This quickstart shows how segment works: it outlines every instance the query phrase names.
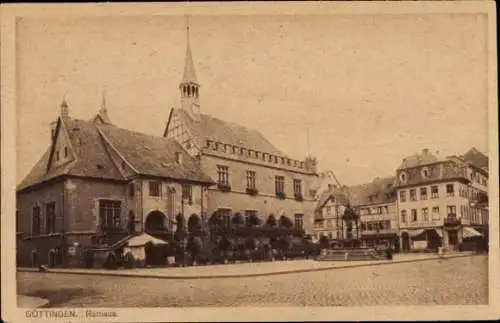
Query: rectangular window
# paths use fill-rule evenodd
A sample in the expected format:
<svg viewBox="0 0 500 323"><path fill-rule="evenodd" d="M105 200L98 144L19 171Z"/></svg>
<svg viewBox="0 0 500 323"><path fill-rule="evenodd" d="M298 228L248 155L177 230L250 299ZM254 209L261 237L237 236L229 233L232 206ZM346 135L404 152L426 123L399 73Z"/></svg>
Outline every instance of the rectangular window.
<svg viewBox="0 0 500 323"><path fill-rule="evenodd" d="M255 189L256 187L256 173L253 171L247 171L246 174L246 184L248 189Z"/></svg>
<svg viewBox="0 0 500 323"><path fill-rule="evenodd" d="M389 220L384 221L385 223L385 228L388 230L392 229L391 228L391 221Z"/></svg>
<svg viewBox="0 0 500 323"><path fill-rule="evenodd" d="M332 211L331 206L327 206L326 209L326 211L327 215L331 215L331 209Z"/></svg>
<svg viewBox="0 0 500 323"><path fill-rule="evenodd" d="M374 230L373 225L373 223L372 222L368 222L367 225L367 231L372 231Z"/></svg>
<svg viewBox="0 0 500 323"><path fill-rule="evenodd" d="M128 187L128 192L129 197L135 197L135 187L134 183L130 183Z"/></svg>
<svg viewBox="0 0 500 323"><path fill-rule="evenodd" d="M415 201L417 200L416 193L416 189L410 189L410 199L411 201Z"/></svg>
<svg viewBox="0 0 500 323"><path fill-rule="evenodd" d="M275 191L276 195L280 195L284 194L284 189L285 191L284 184L284 177L282 176L275 176Z"/></svg>
<svg viewBox="0 0 500 323"><path fill-rule="evenodd" d="M99 215L100 221L102 228L106 231L110 230L112 231L116 231L120 228L121 224L121 201L109 200L99 200Z"/></svg>
<svg viewBox="0 0 500 323"><path fill-rule="evenodd" d="M38 206L34 206L32 212L33 212L32 217L32 235L39 235L41 231L40 214L40 207Z"/></svg>
<svg viewBox="0 0 500 323"><path fill-rule="evenodd" d="M428 221L429 219L429 212L428 208L423 208L422 211L422 221Z"/></svg>
<svg viewBox="0 0 500 323"><path fill-rule="evenodd" d="M402 210L401 213L401 222L403 223L407 223L407 212L406 210Z"/></svg>
<svg viewBox="0 0 500 323"><path fill-rule="evenodd" d="M414 222L418 221L417 212L417 210L415 209L411 209L411 218L412 222Z"/></svg>
<svg viewBox="0 0 500 323"><path fill-rule="evenodd" d="M439 198L439 191L438 186L431 186L431 197L432 199L436 199Z"/></svg>
<svg viewBox="0 0 500 323"><path fill-rule="evenodd" d="M58 161L59 161L60 158L59 151L56 151L55 154L55 160Z"/></svg>
<svg viewBox="0 0 500 323"><path fill-rule="evenodd" d="M295 229L302 230L304 226L303 225L303 214L295 214L294 217L294 225Z"/></svg>
<svg viewBox="0 0 500 323"><path fill-rule="evenodd" d="M452 184L448 184L447 183L446 188L447 197L453 197L454 195L454 185Z"/></svg>
<svg viewBox="0 0 500 323"><path fill-rule="evenodd" d="M157 197L161 196L161 182L155 181L150 181L149 184L149 196L153 196Z"/></svg>
<svg viewBox="0 0 500 323"><path fill-rule="evenodd" d="M46 204L46 233L55 233L56 231L56 221L55 206L55 202L51 202L51 203Z"/></svg>
<svg viewBox="0 0 500 323"><path fill-rule="evenodd" d="M295 196L302 195L302 181L298 179L294 179L293 182L294 194Z"/></svg>
<svg viewBox="0 0 500 323"><path fill-rule="evenodd" d="M228 167L226 166L222 166L218 165L217 168L218 183L222 185L229 185L229 180L228 175L229 177L228 171Z"/></svg>
<svg viewBox="0 0 500 323"><path fill-rule="evenodd" d="M420 199L423 200L427 200L428 196L427 195L427 189L426 187L422 187L421 189L420 187Z"/></svg>
<svg viewBox="0 0 500 323"><path fill-rule="evenodd" d="M67 158L68 156L68 147L64 147L64 157Z"/></svg>
<svg viewBox="0 0 500 323"><path fill-rule="evenodd" d="M406 202L406 191L400 191L400 201L402 202Z"/></svg>
<svg viewBox="0 0 500 323"><path fill-rule="evenodd" d="M438 208L437 206L432 208L432 220L440 220L440 211L439 206Z"/></svg>
<svg viewBox="0 0 500 323"><path fill-rule="evenodd" d="M449 205L451 206L447 206L447 215L450 216L454 216L458 215L456 213L456 206L454 205Z"/></svg>
<svg viewBox="0 0 500 323"><path fill-rule="evenodd" d="M388 206L384 206L385 212L387 215L389 212L389 207Z"/></svg>
<svg viewBox="0 0 500 323"><path fill-rule="evenodd" d="M182 199L188 203L188 204L192 204L192 185L188 184L183 184L182 187Z"/></svg>

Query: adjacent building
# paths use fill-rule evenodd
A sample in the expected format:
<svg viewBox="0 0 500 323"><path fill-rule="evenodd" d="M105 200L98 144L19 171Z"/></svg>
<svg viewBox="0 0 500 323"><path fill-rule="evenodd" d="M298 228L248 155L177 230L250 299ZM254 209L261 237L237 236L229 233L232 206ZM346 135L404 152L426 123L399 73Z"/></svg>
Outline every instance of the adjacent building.
<svg viewBox="0 0 500 323"><path fill-rule="evenodd" d="M50 147L17 188L17 200L18 262L22 265L34 265L38 264L80 266L87 250L108 244L137 232L147 232L159 236L167 236L175 231L177 223L198 222L207 208L207 187L212 184L211 179L200 170L196 161L175 140L147 135L120 128L112 124L104 107L91 120L80 120L69 117L67 102L61 104L61 115L53 125L50 133L51 141Z"/></svg>
<svg viewBox="0 0 500 323"><path fill-rule="evenodd" d="M359 216L356 226L351 229L355 231L355 236L359 237L362 246L374 246L380 244L389 244L399 250L399 242L397 238L398 226L395 186L395 177L388 177L386 178L376 178L372 182L356 186L332 187L327 191L322 194L317 204L315 222L315 239L319 239L321 235L327 236L331 240L341 240L347 238L347 228L342 218L347 205L349 204Z"/></svg>
<svg viewBox="0 0 500 323"><path fill-rule="evenodd" d="M208 223L212 216L220 215L228 226L235 215L243 215L246 221L256 215L262 223L286 221L293 222L294 227L312 234L313 218L318 179L316 158L308 156L303 161L288 157L264 137L259 131L219 119L213 116L202 113L202 106L200 102L201 90L194 67L189 41L189 28L184 73L179 86L180 96L180 105L171 109L164 136L175 140L186 149L193 158L197 159L202 171L210 176L216 185L208 188L207 209Z"/></svg>
<svg viewBox="0 0 500 323"><path fill-rule="evenodd" d="M488 183L488 172L486 167L474 163L470 158L470 153L461 157L453 156L442 158L426 149L424 149L421 153L405 158L397 171L397 190L400 236L403 251L414 249L435 249L440 246L450 249L457 249L464 244L464 239L471 239L481 236L488 221L488 212L479 201L487 201Z"/></svg>

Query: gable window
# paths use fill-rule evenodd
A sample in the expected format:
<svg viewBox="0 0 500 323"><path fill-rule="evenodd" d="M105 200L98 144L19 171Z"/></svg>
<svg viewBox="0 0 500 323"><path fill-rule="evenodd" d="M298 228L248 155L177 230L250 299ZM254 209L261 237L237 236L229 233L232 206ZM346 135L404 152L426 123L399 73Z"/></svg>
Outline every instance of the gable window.
<svg viewBox="0 0 500 323"><path fill-rule="evenodd" d="M276 196L280 196L284 195L284 189L285 191L284 184L284 177L282 176L275 176L275 192Z"/></svg>
<svg viewBox="0 0 500 323"><path fill-rule="evenodd" d="M406 210L402 210L401 213L401 221L402 223L406 223L407 221L407 212Z"/></svg>
<svg viewBox="0 0 500 323"><path fill-rule="evenodd" d="M447 197L453 197L454 195L454 185L452 184L448 184L447 183L446 188Z"/></svg>
<svg viewBox="0 0 500 323"><path fill-rule="evenodd" d="M410 200L412 201L416 201L417 197L416 199L416 189L410 189Z"/></svg>
<svg viewBox="0 0 500 323"><path fill-rule="evenodd" d="M420 187L420 196L421 200L427 200L427 189L426 187L422 187L421 189Z"/></svg>
<svg viewBox="0 0 500 323"><path fill-rule="evenodd" d="M431 197L432 199L436 199L439 198L439 191L438 186L431 186Z"/></svg>
<svg viewBox="0 0 500 323"><path fill-rule="evenodd" d="M406 202L406 191L400 191L400 201L402 202Z"/></svg>
<svg viewBox="0 0 500 323"><path fill-rule="evenodd" d="M297 198L297 196L302 196L302 181L299 179L294 179L293 182L294 194Z"/></svg>
<svg viewBox="0 0 500 323"><path fill-rule="evenodd" d="M153 196L157 197L161 196L161 182L157 181L150 181L149 184L149 196Z"/></svg>
<svg viewBox="0 0 500 323"><path fill-rule="evenodd" d="M302 230L304 226L303 225L303 219L304 215L302 214L295 214L294 217L294 225L295 229Z"/></svg>
<svg viewBox="0 0 500 323"><path fill-rule="evenodd" d="M186 202L191 205L192 203L192 186L189 184L183 184L182 187L182 198L184 201L188 201Z"/></svg>
<svg viewBox="0 0 500 323"><path fill-rule="evenodd" d="M39 235L41 231L40 214L40 207L38 206L34 206L32 212L32 235Z"/></svg>
<svg viewBox="0 0 500 323"><path fill-rule="evenodd" d="M429 219L429 212L428 208L423 208L422 211L422 220L424 221L428 221Z"/></svg>
<svg viewBox="0 0 500 323"><path fill-rule="evenodd" d="M252 190L256 188L256 173L253 171L247 171L246 174L246 188L248 189L252 189Z"/></svg>
<svg viewBox="0 0 500 323"><path fill-rule="evenodd" d="M55 202L51 202L51 203L46 204L46 233L55 233L56 231L55 218L56 220L55 207Z"/></svg>
<svg viewBox="0 0 500 323"><path fill-rule="evenodd" d="M222 185L229 185L229 180L228 175L229 177L228 171L228 167L226 166L222 166L218 165L217 168L218 183Z"/></svg>
<svg viewBox="0 0 500 323"><path fill-rule="evenodd" d="M67 158L68 156L68 147L64 147L64 157Z"/></svg>
<svg viewBox="0 0 500 323"><path fill-rule="evenodd" d="M118 231L121 225L121 201L111 200L99 200L99 216L101 227L104 231Z"/></svg>

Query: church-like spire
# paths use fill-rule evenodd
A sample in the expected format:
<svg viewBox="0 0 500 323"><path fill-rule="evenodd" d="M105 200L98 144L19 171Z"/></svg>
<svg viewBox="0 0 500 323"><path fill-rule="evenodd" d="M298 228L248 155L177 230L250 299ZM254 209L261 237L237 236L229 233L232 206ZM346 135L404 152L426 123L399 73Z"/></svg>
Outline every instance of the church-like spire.
<svg viewBox="0 0 500 323"><path fill-rule="evenodd" d="M187 17L186 20L186 50L185 63L183 77L181 83L182 84L198 84L195 71L192 55L190 44L190 36L189 17Z"/></svg>
<svg viewBox="0 0 500 323"><path fill-rule="evenodd" d="M106 95L105 90L103 90L102 95L101 106L100 111L107 113L105 112L107 112L106 103Z"/></svg>

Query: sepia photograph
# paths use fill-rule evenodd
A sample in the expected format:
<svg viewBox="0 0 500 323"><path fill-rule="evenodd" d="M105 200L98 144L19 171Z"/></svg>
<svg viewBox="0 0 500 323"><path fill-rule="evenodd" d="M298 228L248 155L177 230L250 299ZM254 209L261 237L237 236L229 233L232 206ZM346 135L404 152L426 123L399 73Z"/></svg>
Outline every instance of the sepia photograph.
<svg viewBox="0 0 500 323"><path fill-rule="evenodd" d="M2 15L10 18L10 26L2 25L2 37L12 44L2 47L2 86L2 274L11 277L8 297L22 320L90 320L141 321L141 308L190 310L237 309L231 320L259 319L244 314L245 307L264 311L259 320L279 318L281 308L289 308L288 320L313 308L343 310L342 318L360 319L352 308L400 307L399 316L412 306L455 306L470 313L482 306L484 315L494 313L498 275L498 162L495 19L494 6L490 2L417 4L409 5L377 4L233 3L225 6L205 3L142 6L138 4L35 6L25 12L18 7L2 6ZM190 317L172 316L169 320L211 321L227 319L192 312ZM134 312L134 318L120 313L121 308Z"/></svg>

